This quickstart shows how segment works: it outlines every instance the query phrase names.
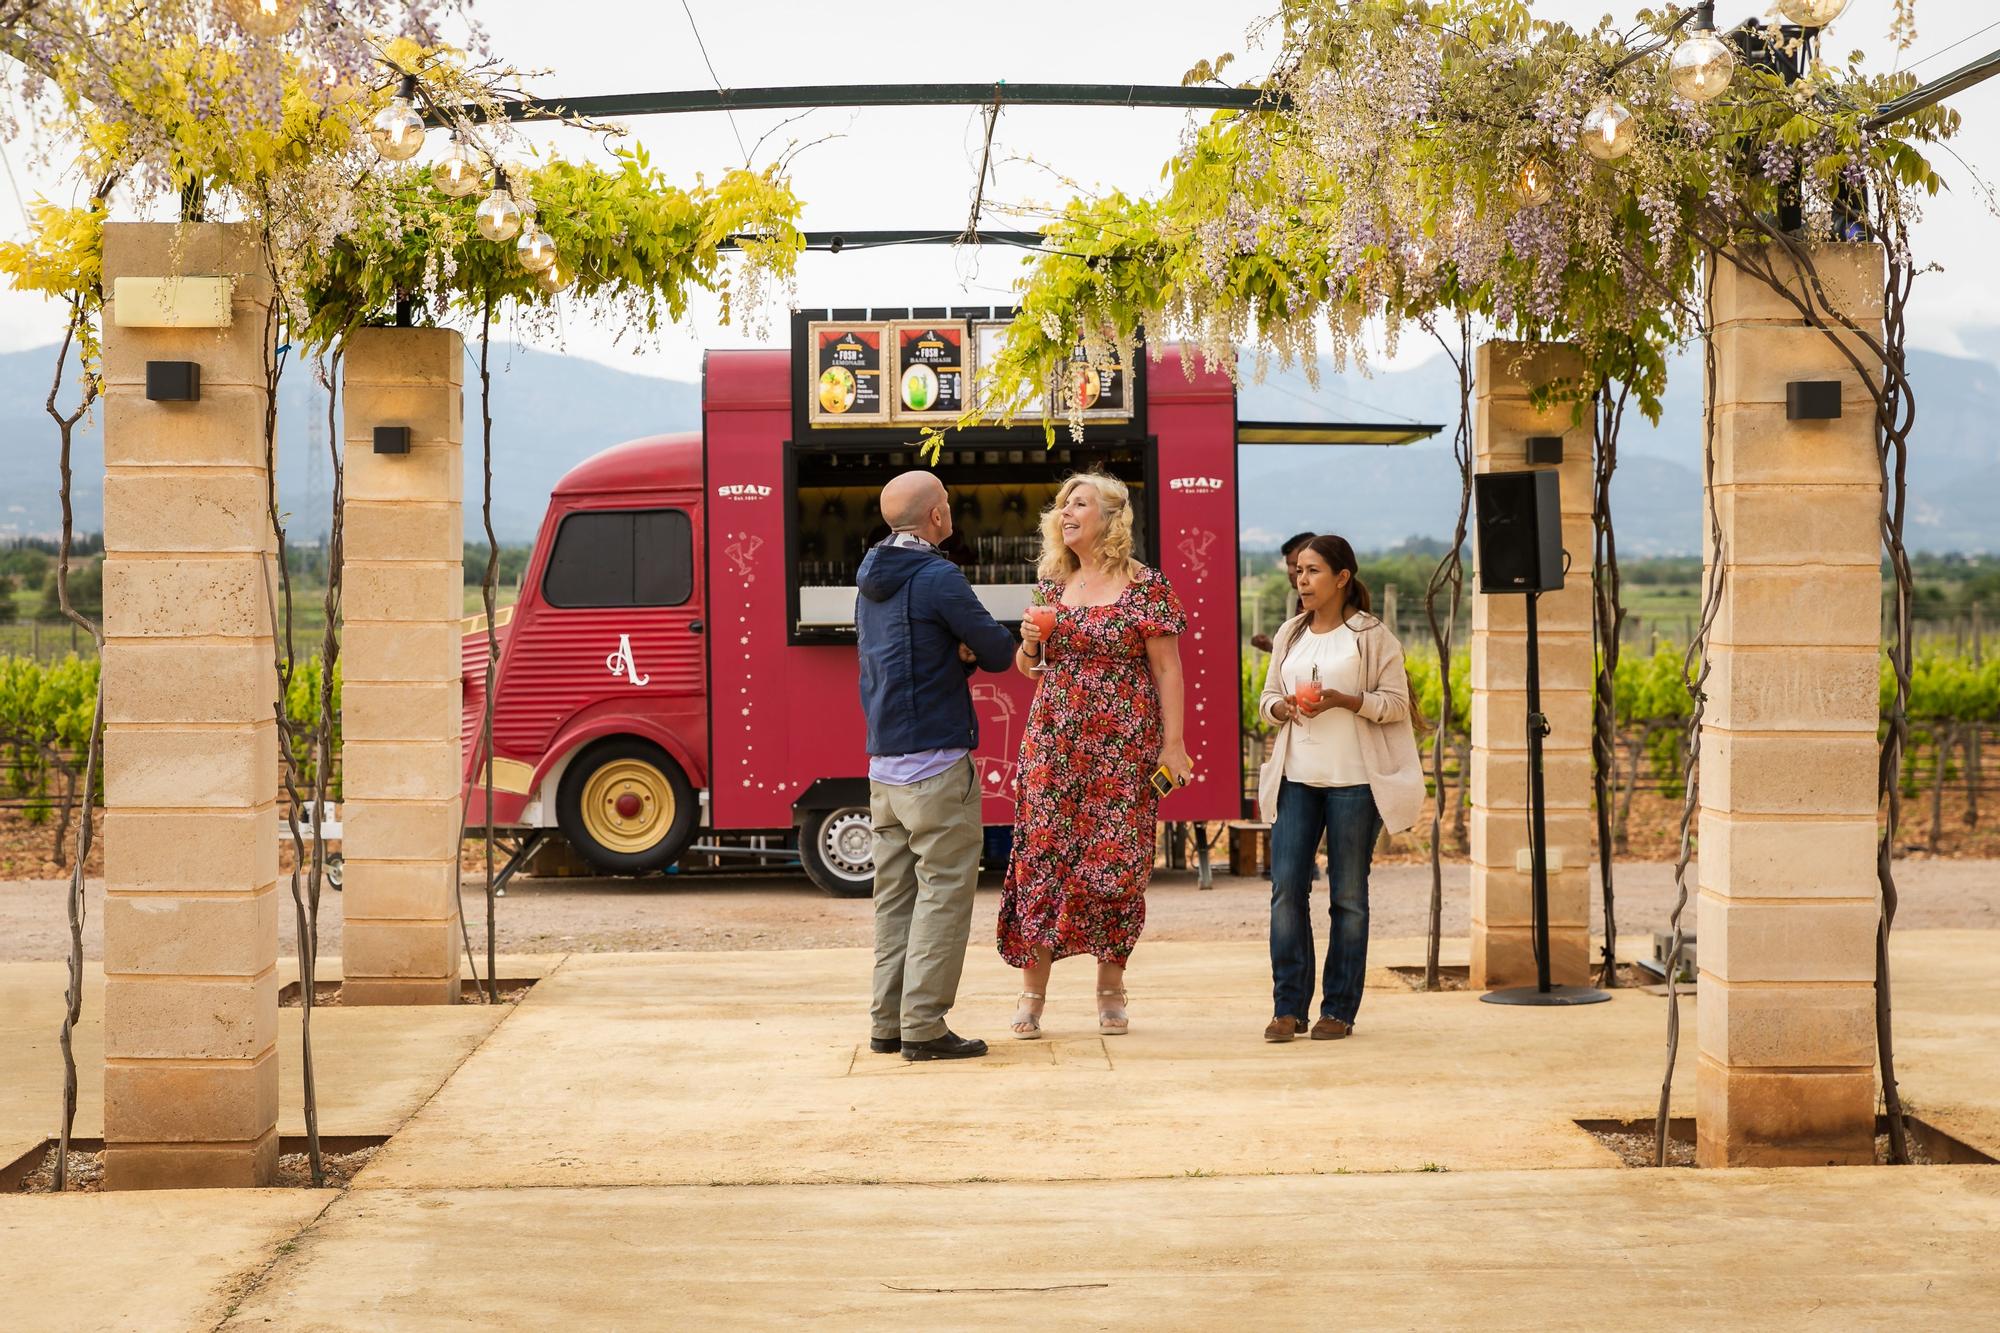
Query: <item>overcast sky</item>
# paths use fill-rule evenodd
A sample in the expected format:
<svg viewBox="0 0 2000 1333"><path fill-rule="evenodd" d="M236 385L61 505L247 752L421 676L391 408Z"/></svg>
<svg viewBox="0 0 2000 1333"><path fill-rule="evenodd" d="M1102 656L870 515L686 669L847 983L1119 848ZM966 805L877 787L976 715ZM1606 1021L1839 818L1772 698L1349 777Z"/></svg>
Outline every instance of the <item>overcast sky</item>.
<svg viewBox="0 0 2000 1333"><path fill-rule="evenodd" d="M629 92L725 86L943 81L1175 83L1194 61L1230 50L1240 55L1228 76L1252 76L1268 66L1268 53L1246 48L1245 31L1275 4L1226 0L1083 0L1002 23L971 8L841 9L816 0L686 0L714 67L713 81L680 1L475 0L496 52L518 65L549 70L534 86L545 94ZM780 113L648 117L631 121L631 133L674 180L742 164L739 136L763 164L790 142L816 143L799 154L792 176L808 229L959 228L967 220L983 128L977 108L819 110L783 127ZM1015 108L1003 112L994 144L993 203L1053 203L1069 196L1065 176L1084 187L1153 191L1186 117L1174 111ZM2000 222L1957 161L1940 161L1954 192L1931 203L1916 234L1919 252L1947 270L1919 281L1909 330L1912 344L1959 355L2000 334L1994 245ZM796 300L805 306L1004 303L1021 263L1018 251L923 247L802 258ZM1919 42L1899 58L1885 39L1890 0L1855 0L1829 34L1828 52L1867 49L1884 68L1900 62L1928 80L2000 46L2000 9L1989 0L1918 0ZM747 331L723 326L708 303L653 343L616 342L610 331L571 321L560 337L529 340L641 373L695 379L702 349L759 341ZM2000 178L2000 79L1953 100L1966 119L1955 149L1984 180ZM10 174L0 178L0 234L21 230L20 195L70 197L72 182L35 164L19 143L5 146ZM0 352L51 343L61 330L57 315L37 299L0 291ZM1587 24L1608 10L1629 17L1641 0L1533 0L1536 15ZM1759 0L1721 0L1722 25L1760 13ZM572 157L590 151L583 134L549 131ZM989 206L989 227L1033 226ZM769 337L783 340L785 323L774 316Z"/></svg>

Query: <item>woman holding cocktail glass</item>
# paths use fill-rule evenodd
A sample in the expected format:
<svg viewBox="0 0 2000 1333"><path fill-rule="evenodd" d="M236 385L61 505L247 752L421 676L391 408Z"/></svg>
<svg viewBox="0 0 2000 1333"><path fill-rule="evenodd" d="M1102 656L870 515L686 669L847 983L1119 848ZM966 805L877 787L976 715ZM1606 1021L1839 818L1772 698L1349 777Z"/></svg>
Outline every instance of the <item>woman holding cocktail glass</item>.
<svg viewBox="0 0 2000 1333"><path fill-rule="evenodd" d="M1275 1013L1264 1033L1266 1041L1288 1041L1305 1032L1314 989L1314 950L1310 906L1313 865L1322 841L1328 852L1330 931L1321 995L1321 1017L1309 1028L1312 1040L1345 1038L1353 1029L1363 988L1368 940L1368 879L1374 845L1382 828L1399 833L1414 824L1426 793L1412 725L1413 711L1402 649L1391 630L1371 613L1371 599L1348 541L1322 534L1298 552L1297 588L1302 611L1276 633L1259 712L1280 728L1260 783L1260 800L1270 832L1273 889L1270 940Z"/></svg>
<svg viewBox="0 0 2000 1333"><path fill-rule="evenodd" d="M1123 973L1145 921L1145 891L1152 873L1159 791L1152 777L1163 768L1163 785L1185 785L1193 775L1183 733L1183 679L1178 646L1186 614L1164 577L1133 558L1133 519L1127 486L1109 475L1085 474L1069 478L1044 516L1036 607L1024 619L1016 666L1038 682L1018 757L1014 850L999 911L998 950L1023 973L1023 987L1012 1030L1017 1039L1036 1039L1054 960L1086 952L1097 960L1096 1005L1099 1033L1118 1036L1129 1029Z"/></svg>

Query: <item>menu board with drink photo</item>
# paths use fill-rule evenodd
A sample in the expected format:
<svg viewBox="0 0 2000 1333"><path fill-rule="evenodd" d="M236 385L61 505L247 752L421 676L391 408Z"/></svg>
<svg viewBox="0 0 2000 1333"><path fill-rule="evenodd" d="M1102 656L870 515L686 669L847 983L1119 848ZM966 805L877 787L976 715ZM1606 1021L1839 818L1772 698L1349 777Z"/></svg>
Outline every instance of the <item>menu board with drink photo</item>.
<svg viewBox="0 0 2000 1333"><path fill-rule="evenodd" d="M891 325L897 391L892 414L899 422L955 419L966 408L967 376L967 325L961 321L908 321Z"/></svg>
<svg viewBox="0 0 2000 1333"><path fill-rule="evenodd" d="M1072 390L1083 419L1127 419L1133 414L1129 372L1117 347L1106 348L1100 355L1101 365L1093 369L1086 348L1079 345L1071 355ZM1065 405L1059 399L1058 412Z"/></svg>
<svg viewBox="0 0 2000 1333"><path fill-rule="evenodd" d="M816 323L809 324L809 344L812 351L809 420L816 425L887 422L890 414L883 392L885 326L880 324Z"/></svg>
<svg viewBox="0 0 2000 1333"><path fill-rule="evenodd" d="M989 369L999 358L1011 321L976 322L973 327L974 351L974 370L973 401L987 420L997 421L1009 416L1008 405L992 402L989 388L984 379ZM1011 416L1019 423L1040 420L1047 406L1047 396L1036 397L1023 392L1012 405Z"/></svg>

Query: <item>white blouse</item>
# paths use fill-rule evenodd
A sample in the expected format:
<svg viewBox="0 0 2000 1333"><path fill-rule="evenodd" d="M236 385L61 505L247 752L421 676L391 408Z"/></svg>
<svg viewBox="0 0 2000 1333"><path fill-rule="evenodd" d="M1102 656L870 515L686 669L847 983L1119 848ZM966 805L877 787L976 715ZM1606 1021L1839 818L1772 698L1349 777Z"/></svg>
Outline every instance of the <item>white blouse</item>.
<svg viewBox="0 0 2000 1333"><path fill-rule="evenodd" d="M1295 728L1285 761L1284 777L1292 782L1319 787L1366 785L1370 780L1360 745L1358 716L1348 708L1332 707L1312 719L1296 713L1290 725ZM1364 691L1361 660L1355 631L1344 623L1328 633L1316 633L1309 626L1299 633L1280 670L1283 687L1295 697L1299 686L1316 678L1324 690L1357 695Z"/></svg>

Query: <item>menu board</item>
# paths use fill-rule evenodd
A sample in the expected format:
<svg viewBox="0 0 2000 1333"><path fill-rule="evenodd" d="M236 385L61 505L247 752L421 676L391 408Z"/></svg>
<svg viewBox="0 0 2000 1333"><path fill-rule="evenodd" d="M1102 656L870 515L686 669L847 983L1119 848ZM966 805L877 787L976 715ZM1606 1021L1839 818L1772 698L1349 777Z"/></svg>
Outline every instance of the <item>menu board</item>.
<svg viewBox="0 0 2000 1333"><path fill-rule="evenodd" d="M905 321L891 325L896 390L891 415L898 421L955 420L965 409L969 374L967 325L962 321Z"/></svg>
<svg viewBox="0 0 2000 1333"><path fill-rule="evenodd" d="M884 395L885 354L888 328L885 324L814 322L808 326L812 381L809 387L809 421L815 425L874 424L888 421L891 408Z"/></svg>
<svg viewBox="0 0 2000 1333"><path fill-rule="evenodd" d="M988 420L999 420L1009 415L1006 405L991 402L989 389L983 380L984 373L999 357L1011 321L978 322L973 326L974 348L974 403ZM1040 419L1047 405L1047 395L1042 395L1039 401L1032 395L1024 392L1012 406L1012 416L1018 419L1030 417Z"/></svg>
<svg viewBox="0 0 2000 1333"><path fill-rule="evenodd" d="M1086 349L1079 345L1071 355L1071 373L1076 401L1084 419L1126 419L1132 415L1131 377L1115 348L1110 349L1111 362L1092 370ZM1059 397L1057 406L1060 412L1063 401Z"/></svg>

